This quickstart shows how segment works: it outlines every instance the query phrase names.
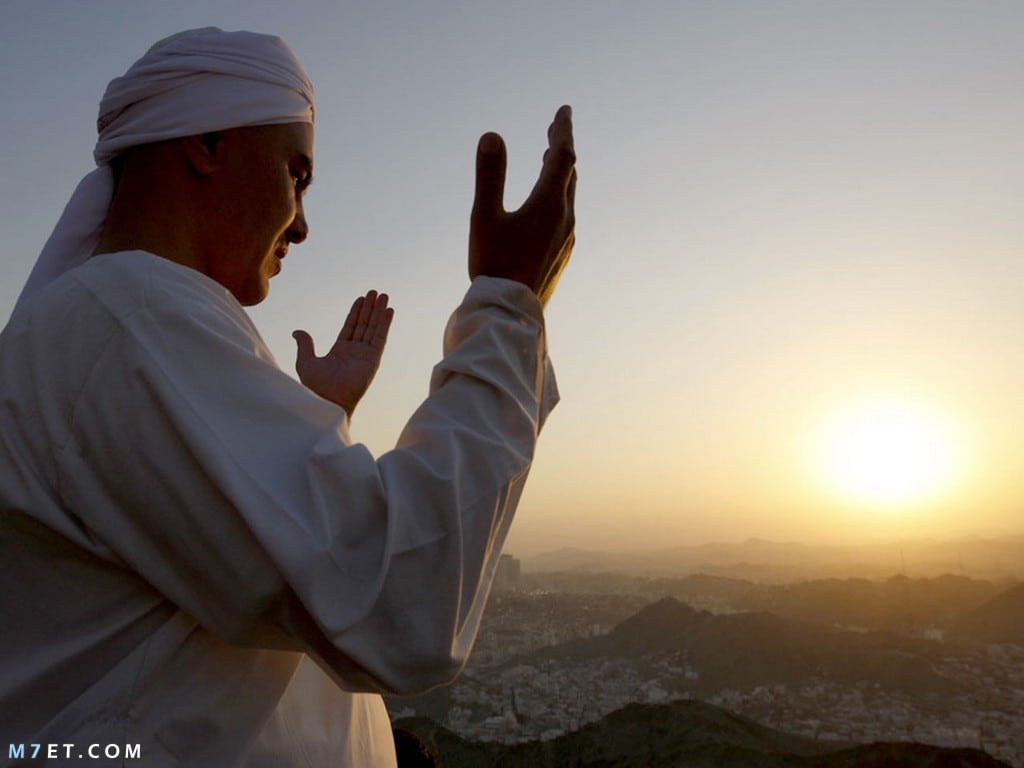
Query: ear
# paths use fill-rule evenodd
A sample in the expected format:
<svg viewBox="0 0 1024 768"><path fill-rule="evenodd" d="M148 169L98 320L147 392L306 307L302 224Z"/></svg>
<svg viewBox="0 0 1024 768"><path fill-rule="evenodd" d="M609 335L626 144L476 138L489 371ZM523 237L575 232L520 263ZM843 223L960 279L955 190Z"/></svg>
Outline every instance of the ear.
<svg viewBox="0 0 1024 768"><path fill-rule="evenodd" d="M185 155L192 171L201 176L207 176L214 172L222 162L222 147L224 140L224 134L219 131L185 137L181 140Z"/></svg>

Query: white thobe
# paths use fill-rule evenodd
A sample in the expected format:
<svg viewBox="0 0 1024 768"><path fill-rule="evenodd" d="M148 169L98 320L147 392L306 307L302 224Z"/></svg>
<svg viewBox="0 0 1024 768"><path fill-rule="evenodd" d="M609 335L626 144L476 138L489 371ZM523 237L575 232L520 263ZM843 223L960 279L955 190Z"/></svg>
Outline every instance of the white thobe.
<svg viewBox="0 0 1024 768"><path fill-rule="evenodd" d="M534 294L517 282L488 278L476 279L445 330L444 358L433 371L428 397L407 424L395 449L377 458L349 439L347 415L279 370L244 310L221 286L193 269L138 251L98 256L53 283L14 315L0 339L0 745L140 745L142 766L370 766L395 764L389 723L379 692L418 692L453 679L464 663L476 634L496 563L533 456L537 433L558 396L546 354L542 313Z"/></svg>

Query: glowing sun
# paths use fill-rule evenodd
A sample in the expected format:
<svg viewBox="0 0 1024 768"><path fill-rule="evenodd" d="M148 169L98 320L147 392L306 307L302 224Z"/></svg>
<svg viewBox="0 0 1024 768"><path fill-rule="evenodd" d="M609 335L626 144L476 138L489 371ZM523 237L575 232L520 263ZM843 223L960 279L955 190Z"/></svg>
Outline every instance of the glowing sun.
<svg viewBox="0 0 1024 768"><path fill-rule="evenodd" d="M834 421L826 433L823 453L826 475L851 500L876 506L892 507L928 501L947 486L955 466L956 443L941 417L923 407L904 402L885 401L865 404L847 411Z"/></svg>

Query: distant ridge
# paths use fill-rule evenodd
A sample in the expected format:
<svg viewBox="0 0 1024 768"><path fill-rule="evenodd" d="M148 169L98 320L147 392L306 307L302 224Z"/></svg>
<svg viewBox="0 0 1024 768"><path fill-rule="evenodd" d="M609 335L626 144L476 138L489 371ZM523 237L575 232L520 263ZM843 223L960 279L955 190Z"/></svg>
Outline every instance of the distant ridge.
<svg viewBox="0 0 1024 768"><path fill-rule="evenodd" d="M444 768L568 768L589 766L605 768L1011 768L1007 764L975 749L949 749L914 743L883 743L855 746L840 743L816 741L776 731L715 706L697 701L678 701L659 705L631 704L584 728L549 741L507 746L495 743L469 742L426 718L413 718L396 721L396 725L413 731L437 753Z"/></svg>
<svg viewBox="0 0 1024 768"><path fill-rule="evenodd" d="M888 630L917 634L929 627L945 627L961 616L981 606L1004 589L991 583L948 574L939 577L919 579L896 576L878 580L854 579L827 579L761 587L738 596L732 603L733 607L742 610L768 610L779 615L820 623Z"/></svg>
<svg viewBox="0 0 1024 768"><path fill-rule="evenodd" d="M619 552L595 551L570 547L521 559L524 572L553 571L610 571L651 576L684 576L693 573L782 581L800 578L851 577L877 578L901 574L917 577L947 574L967 575L979 578L1024 579L1024 534L993 538L969 537L946 540L907 540L874 545L811 545L794 542L777 542L755 539L734 543L716 542L699 545Z"/></svg>
<svg viewBox="0 0 1024 768"><path fill-rule="evenodd" d="M524 590L579 595L610 594L628 595L652 601L669 596L716 613L768 611L779 616L832 626L865 630L883 630L919 637L928 632L948 630L952 624L1008 589L1005 582L995 582L948 574L929 578L910 578L899 575L876 579L854 578L805 579L784 583L771 583L702 574L673 577L648 577L609 572L559 571L528 573L522 580Z"/></svg>

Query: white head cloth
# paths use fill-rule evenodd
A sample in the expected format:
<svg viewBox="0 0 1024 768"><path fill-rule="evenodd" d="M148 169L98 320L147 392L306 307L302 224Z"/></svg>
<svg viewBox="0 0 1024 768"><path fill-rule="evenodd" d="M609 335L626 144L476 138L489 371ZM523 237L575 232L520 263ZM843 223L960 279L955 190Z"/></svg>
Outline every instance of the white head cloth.
<svg viewBox="0 0 1024 768"><path fill-rule="evenodd" d="M48 239L19 298L16 307L65 272L87 261L97 246L114 191L114 178L109 163L123 150L138 145L236 127L303 122L313 123L315 107L312 84L296 57L281 38L243 31L227 32L212 27L183 32L158 42L123 75L111 81L100 104L97 126L99 136L93 153L98 168L82 179Z"/></svg>

